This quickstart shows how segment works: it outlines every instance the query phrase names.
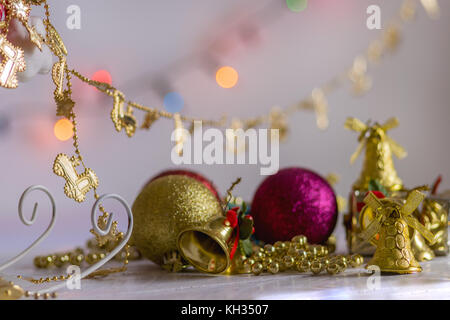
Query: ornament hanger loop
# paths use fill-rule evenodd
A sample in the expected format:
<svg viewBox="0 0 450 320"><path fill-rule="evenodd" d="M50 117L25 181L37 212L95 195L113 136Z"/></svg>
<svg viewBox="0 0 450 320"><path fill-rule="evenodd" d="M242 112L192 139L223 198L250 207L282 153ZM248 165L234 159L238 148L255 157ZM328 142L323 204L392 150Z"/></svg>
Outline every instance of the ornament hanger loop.
<svg viewBox="0 0 450 320"><path fill-rule="evenodd" d="M34 248L47 237L50 232L53 228L55 223L56 217L56 207L54 198L47 188L43 186L36 185L28 188L24 191L19 201L18 208L19 218L25 225L29 226L33 225L36 219L36 216L38 205L37 201L34 205L33 212L30 219L24 216L23 211L23 204L30 193L36 190L41 191L47 195L51 203L52 209L52 218L49 225L43 234L26 249L19 254L2 265L0 265L0 272L7 268L11 266L19 261Z"/></svg>

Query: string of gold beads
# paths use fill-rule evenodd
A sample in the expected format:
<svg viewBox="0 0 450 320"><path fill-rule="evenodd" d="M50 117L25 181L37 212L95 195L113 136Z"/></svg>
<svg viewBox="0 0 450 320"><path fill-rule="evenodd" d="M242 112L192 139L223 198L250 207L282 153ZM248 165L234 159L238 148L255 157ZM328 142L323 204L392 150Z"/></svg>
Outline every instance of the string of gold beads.
<svg viewBox="0 0 450 320"><path fill-rule="evenodd" d="M87 246L91 251L86 254L82 248L77 248L72 251L41 256L36 256L34 259L34 263L35 267L42 269L53 268L51 267L61 268L68 265L74 265L81 266L83 262L92 265L105 258L108 252L115 248L112 246L104 249L95 244L95 241L89 240ZM128 260L137 260L141 258L140 252L138 252L136 248L128 246L119 252L114 258L117 261L128 262Z"/></svg>
<svg viewBox="0 0 450 320"><path fill-rule="evenodd" d="M251 273L255 275L259 275L264 272L268 272L274 274L289 270L295 270L302 273L309 272L316 274L323 272L334 275L342 272L350 267L354 268L362 265L364 261L362 256L358 254L352 255L338 255L330 254L329 250L326 246L309 244L305 236L300 235L295 237L290 241L283 242L279 241L272 245L267 243L264 247L261 247L248 258L244 260L241 269L242 273Z"/></svg>
<svg viewBox="0 0 450 320"><path fill-rule="evenodd" d="M25 291L24 295L26 296L24 297L34 297L35 300L42 298L46 300L50 298L54 298L53 299L57 298L57 294L56 292L48 293L41 294L37 292L35 293L29 291Z"/></svg>
<svg viewBox="0 0 450 320"><path fill-rule="evenodd" d="M57 276L42 278L42 277L38 279L29 278L25 278L22 276L20 275L16 277L19 279L24 280L30 282L34 284L39 284L48 283L53 281L55 282L60 281L64 281L68 280L72 278L72 275L70 274L66 275Z"/></svg>
<svg viewBox="0 0 450 320"><path fill-rule="evenodd" d="M93 252L85 254L82 248L78 248L73 251L62 253L53 254L42 256L36 256L34 259L34 265L38 268L42 269L54 267L61 268L67 265L75 265L80 266L84 262L85 262L91 265L97 262L106 257L106 252Z"/></svg>

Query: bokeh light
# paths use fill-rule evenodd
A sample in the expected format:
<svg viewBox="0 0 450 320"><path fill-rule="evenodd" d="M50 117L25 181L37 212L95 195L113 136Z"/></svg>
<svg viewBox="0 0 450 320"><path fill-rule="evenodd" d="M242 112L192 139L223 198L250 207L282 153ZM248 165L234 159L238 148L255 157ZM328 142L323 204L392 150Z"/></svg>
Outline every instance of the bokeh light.
<svg viewBox="0 0 450 320"><path fill-rule="evenodd" d="M100 70L96 72L95 72L92 77L92 80L109 84L110 86L112 83L112 79L111 75L108 71L104 70Z"/></svg>
<svg viewBox="0 0 450 320"><path fill-rule="evenodd" d="M66 141L73 137L73 124L68 119L64 118L57 121L54 127L54 133L56 138L61 141Z"/></svg>
<svg viewBox="0 0 450 320"><path fill-rule="evenodd" d="M10 125L10 121L9 117L3 114L0 114L0 134L6 133L9 129Z"/></svg>
<svg viewBox="0 0 450 320"><path fill-rule="evenodd" d="M165 95L164 100L164 107L167 111L171 113L175 113L179 112L183 109L184 105L184 101L182 95L176 92L170 92Z"/></svg>
<svg viewBox="0 0 450 320"><path fill-rule="evenodd" d="M216 80L218 85L224 88L232 88L237 84L239 77L238 72L233 68L229 66L224 66L219 69L216 74Z"/></svg>
<svg viewBox="0 0 450 320"><path fill-rule="evenodd" d="M286 0L286 3L289 9L290 10L294 12L300 12L306 9L307 7L308 1L306 0Z"/></svg>

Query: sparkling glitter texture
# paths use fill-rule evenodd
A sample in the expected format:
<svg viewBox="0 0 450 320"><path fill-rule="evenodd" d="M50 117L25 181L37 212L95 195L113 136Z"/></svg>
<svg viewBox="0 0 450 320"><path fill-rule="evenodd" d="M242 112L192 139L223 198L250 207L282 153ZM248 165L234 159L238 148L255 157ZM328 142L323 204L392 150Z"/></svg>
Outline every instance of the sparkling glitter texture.
<svg viewBox="0 0 450 320"><path fill-rule="evenodd" d="M277 241L288 241L297 235L305 235L311 243L317 244L325 242L333 231L337 220L337 205L335 193L327 181L314 172L300 168L288 168L279 171L276 175L266 178L255 193L252 204L252 212L257 238L268 243L273 243Z"/></svg>
<svg viewBox="0 0 450 320"><path fill-rule="evenodd" d="M176 239L180 231L193 226L199 226L204 224L212 218L216 216L222 215L222 209L220 204L214 195L200 182L192 178L181 175L169 175L157 179L147 185L141 192L136 199L132 208L134 219L134 228L130 243L136 246L145 257L158 264L162 264L164 253L174 250L177 250Z"/></svg>
<svg viewBox="0 0 450 320"><path fill-rule="evenodd" d="M169 175L184 175L193 178L202 183L214 194L219 201L220 201L220 197L218 192L214 184L209 180L200 174L193 171L185 170L169 170L162 172L153 178L151 180L149 183L161 177Z"/></svg>

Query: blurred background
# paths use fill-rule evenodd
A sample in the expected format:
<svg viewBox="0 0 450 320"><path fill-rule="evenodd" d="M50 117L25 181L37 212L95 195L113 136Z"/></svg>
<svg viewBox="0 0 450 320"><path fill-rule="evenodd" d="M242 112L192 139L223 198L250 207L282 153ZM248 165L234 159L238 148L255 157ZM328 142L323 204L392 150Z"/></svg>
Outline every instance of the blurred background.
<svg viewBox="0 0 450 320"><path fill-rule="evenodd" d="M310 0L304 11L289 7L285 0L170 1L114 0L59 0L50 2L54 23L69 50L69 66L92 78L98 70L106 70L114 85L122 90L131 99L155 108L164 108L164 97L172 91L182 103L182 113L190 116L217 119L223 114L233 117L250 117L268 113L273 106L286 107L309 96L313 89L350 67L358 54L364 54L370 42L381 35L382 30L368 30L366 8L373 3L380 6L383 29L387 28L391 17L397 14L402 0ZM410 153L406 159L395 161L397 169L406 186L431 184L440 173L444 177L442 189L450 188L450 151L448 147L450 108L450 43L448 35L450 28L450 1L440 1L441 15L439 20L430 20L422 6L417 6L417 17L401 29L402 39L397 51L367 71L373 82L372 89L362 96L354 97L349 84L328 96L330 124L326 130L318 130L314 112L299 112L289 118L290 132L287 142L280 144L280 167L295 166L309 168L325 176L333 171L342 177L336 187L338 194L346 197L360 172L362 157L351 167L349 160L357 145L357 134L344 129L345 118L352 116L365 121L369 119L383 122L394 115L400 119L400 126L389 134ZM43 200L36 225L29 229L22 225L17 216L17 203L24 189L33 184L42 184L50 189L57 201L58 217L55 230L38 250L43 252L67 249L83 244L90 236L90 209L93 203L91 192L86 202L80 205L65 197L63 192L64 180L52 173L53 160L58 153L72 154L72 141L59 141L54 132L56 117L51 76L38 76L15 90L0 89L0 163L2 170L0 181L0 253L10 253L24 247L44 229L50 218L49 205ZM132 203L143 185L154 175L173 166L170 158L173 121L160 120L148 131L138 131L132 139L115 131L109 116L113 101L94 89L74 80L74 95L79 126L80 147L88 167L93 168L100 179L99 193L118 193ZM262 179L259 165L193 165L184 167L201 173L213 181L223 194L237 176L244 179L235 192L250 201ZM225 89L216 83L216 71L219 66L231 66L238 72L239 81L232 89ZM81 8L81 30L66 28L67 8L74 3ZM345 237L340 220L337 229L338 239ZM114 203L106 207L121 216ZM38 8L31 14L43 16ZM26 206L31 214L32 199ZM37 194L33 199L45 199Z"/></svg>

